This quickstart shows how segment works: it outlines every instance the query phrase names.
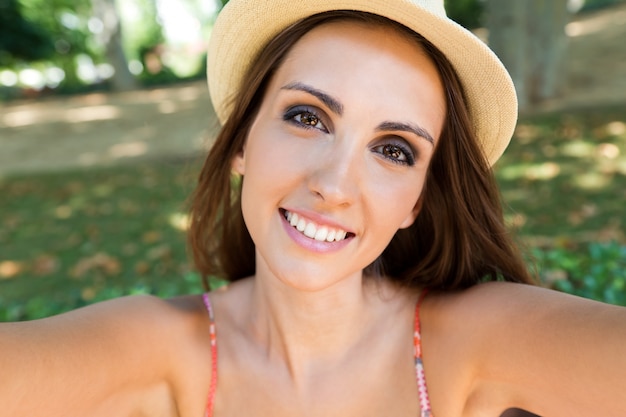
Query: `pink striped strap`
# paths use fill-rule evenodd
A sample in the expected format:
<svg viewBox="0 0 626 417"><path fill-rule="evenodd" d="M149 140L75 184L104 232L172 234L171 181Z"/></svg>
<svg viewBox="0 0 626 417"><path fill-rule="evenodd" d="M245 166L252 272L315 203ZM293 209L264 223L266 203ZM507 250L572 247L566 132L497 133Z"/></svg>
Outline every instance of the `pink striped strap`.
<svg viewBox="0 0 626 417"><path fill-rule="evenodd" d="M205 415L205 417L212 417L213 413L216 388L217 384L217 355L216 332L214 313L212 307L208 294L204 293L202 297L209 316L210 324L210 335L211 357L211 363L212 367L211 372L211 379Z"/></svg>
<svg viewBox="0 0 626 417"><path fill-rule="evenodd" d="M433 417L431 410L430 402L427 387L422 356L421 334L420 315L420 307L427 293L427 289L423 289L416 305L415 313L414 336L414 350L415 366L421 412L419 417Z"/></svg>

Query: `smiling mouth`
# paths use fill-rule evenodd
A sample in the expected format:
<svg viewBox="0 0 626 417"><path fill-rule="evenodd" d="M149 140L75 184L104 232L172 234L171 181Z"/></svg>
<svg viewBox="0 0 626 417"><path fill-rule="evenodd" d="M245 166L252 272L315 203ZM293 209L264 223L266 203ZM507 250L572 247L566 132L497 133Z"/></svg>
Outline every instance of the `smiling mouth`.
<svg viewBox="0 0 626 417"><path fill-rule="evenodd" d="M354 236L354 234L341 229L333 228L325 226L321 226L310 220L304 218L295 213L292 213L287 210L281 209L282 214L289 224L305 236L311 239L322 242L338 242Z"/></svg>

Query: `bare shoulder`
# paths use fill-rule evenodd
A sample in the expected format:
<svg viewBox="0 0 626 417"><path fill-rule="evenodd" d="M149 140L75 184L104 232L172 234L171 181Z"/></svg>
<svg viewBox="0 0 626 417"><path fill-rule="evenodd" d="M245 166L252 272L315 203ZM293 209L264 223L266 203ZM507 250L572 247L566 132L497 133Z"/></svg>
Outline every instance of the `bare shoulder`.
<svg viewBox="0 0 626 417"><path fill-rule="evenodd" d="M15 333L29 333L43 337L47 337L67 333L66 336L77 339L105 339L112 338L118 342L127 339L134 342L146 341L152 338L161 336L164 330L178 333L192 330L193 326L198 326L203 317L202 302L200 296L187 296L167 300L148 295L135 295L104 301L61 314L42 319L24 322L12 323L0 323L1 328L5 331Z"/></svg>
<svg viewBox="0 0 626 417"><path fill-rule="evenodd" d="M202 301L200 296L186 296L169 299L163 299L149 295L135 295L110 300L98 303L74 311L32 323L36 326L62 329L66 327L73 327L75 335L77 331L84 332L86 337L102 338L104 336L115 339L119 342L127 341L134 344L138 348L143 346L150 347L151 352L156 350L153 342L159 341L158 345L165 347L176 342L178 348L180 342L184 342L197 333L201 336L206 317Z"/></svg>
<svg viewBox="0 0 626 417"><path fill-rule="evenodd" d="M425 337L431 336L431 346L425 345L425 356L429 351L439 353L431 355L432 362L440 373L432 378L438 386L446 387L462 374L459 396L464 399L464 408L491 406L505 408L515 406L526 409L540 415L624 415L626 408L618 388L626 368L622 347L626 344L626 308L606 304L539 287L521 284L495 282L482 284L460 292L440 294L432 294L425 305L425 329L429 330ZM434 399L439 394L435 386ZM586 366L592 360L594 367Z"/></svg>
<svg viewBox="0 0 626 417"><path fill-rule="evenodd" d="M206 325L207 314L201 295L188 295L165 299L149 295L136 295L112 300L91 306L96 314L100 314L104 317L109 317L114 320L122 320L127 323L144 327L148 330L159 332L165 328L170 331L194 332Z"/></svg>
<svg viewBox="0 0 626 417"><path fill-rule="evenodd" d="M482 323L501 320L501 318L522 317L531 318L537 315L549 314L569 308L575 309L612 308L605 304L537 286L506 282L488 282L457 292L433 294L430 301L438 316L443 319L452 321L459 320L466 324L468 320L478 320Z"/></svg>
<svg viewBox="0 0 626 417"><path fill-rule="evenodd" d="M133 413L146 413L150 415L157 410L170 410L172 415L200 415L204 401L204 375L198 372L196 383L199 388L190 387L187 381L199 367L210 370L210 356L203 351L208 345L208 332L202 329L207 324L200 295L165 300L150 296L130 296L98 303L53 317L29 322L0 324L0 367L11 383L4 384L0 381L0 401L17 415L38 414L46 410L47 415L63 415L69 402L83 415L129 415ZM27 401L28 395L36 390L41 401Z"/></svg>
<svg viewBox="0 0 626 417"><path fill-rule="evenodd" d="M592 322L594 318L603 324L604 316L623 315L626 309L532 285L504 282L489 282L458 292L433 294L428 301L426 314L442 332L452 332L465 339L464 346L476 342L477 348L485 352L483 344L492 344L500 339L514 341L523 336L546 336L557 330L562 333L573 329L578 321Z"/></svg>
<svg viewBox="0 0 626 417"><path fill-rule="evenodd" d="M134 322L127 330L131 332L136 331L140 336L135 338L131 335L131 339L145 350L155 355L155 369L161 368L164 379L168 381L173 396L182 415L202 415L210 379L211 362L210 345L210 329L209 316L201 295L188 295L167 299L162 299L150 296L142 296L116 300L110 307L117 309L113 304L119 303L122 311ZM123 315L119 315L118 319L125 320Z"/></svg>

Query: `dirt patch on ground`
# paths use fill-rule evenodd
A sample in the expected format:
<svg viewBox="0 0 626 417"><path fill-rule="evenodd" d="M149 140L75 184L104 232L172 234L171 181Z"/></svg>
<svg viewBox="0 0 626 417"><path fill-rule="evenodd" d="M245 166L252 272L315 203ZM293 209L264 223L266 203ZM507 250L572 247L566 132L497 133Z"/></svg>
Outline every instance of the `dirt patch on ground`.
<svg viewBox="0 0 626 417"><path fill-rule="evenodd" d="M41 171L114 164L138 158L177 157L196 153L205 148L209 135L216 123L205 82L116 94L99 93L62 98L52 98L36 101L12 103L1 109L0 122L0 174Z"/></svg>
<svg viewBox="0 0 626 417"><path fill-rule="evenodd" d="M97 93L67 98L51 98L35 101L13 102L0 108L0 175L112 164L143 158L177 157L195 154L204 149L217 125L205 83L197 82L187 84L120 94ZM622 103L626 100L626 4L598 12L580 16L566 28L570 38L566 74L566 89L562 97L542 106L543 110Z"/></svg>

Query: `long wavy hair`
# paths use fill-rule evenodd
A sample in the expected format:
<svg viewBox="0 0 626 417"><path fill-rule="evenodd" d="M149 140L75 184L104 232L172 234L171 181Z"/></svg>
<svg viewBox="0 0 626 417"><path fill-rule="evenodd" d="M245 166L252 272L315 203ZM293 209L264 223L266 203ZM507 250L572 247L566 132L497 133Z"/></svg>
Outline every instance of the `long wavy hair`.
<svg viewBox="0 0 626 417"><path fill-rule="evenodd" d="M534 283L521 255L504 223L500 197L493 173L475 137L462 86L451 64L441 52L422 36L394 21L372 14L350 11L334 11L311 16L293 25L274 38L260 53L243 80L242 87L232 99L232 112L221 129L206 159L191 201L188 241L195 265L208 289L211 276L232 282L255 274L255 248L244 222L241 210L241 181L231 174L233 158L242 150L265 93L266 87L292 47L303 35L321 24L339 21L354 21L393 29L407 35L426 52L438 70L445 89L447 112L440 139L431 161L422 196L423 203L420 213L412 226L398 231L382 254L364 270L366 275L384 277L408 287L426 287L437 290L451 290L465 288L485 281L498 280L527 283Z"/></svg>

